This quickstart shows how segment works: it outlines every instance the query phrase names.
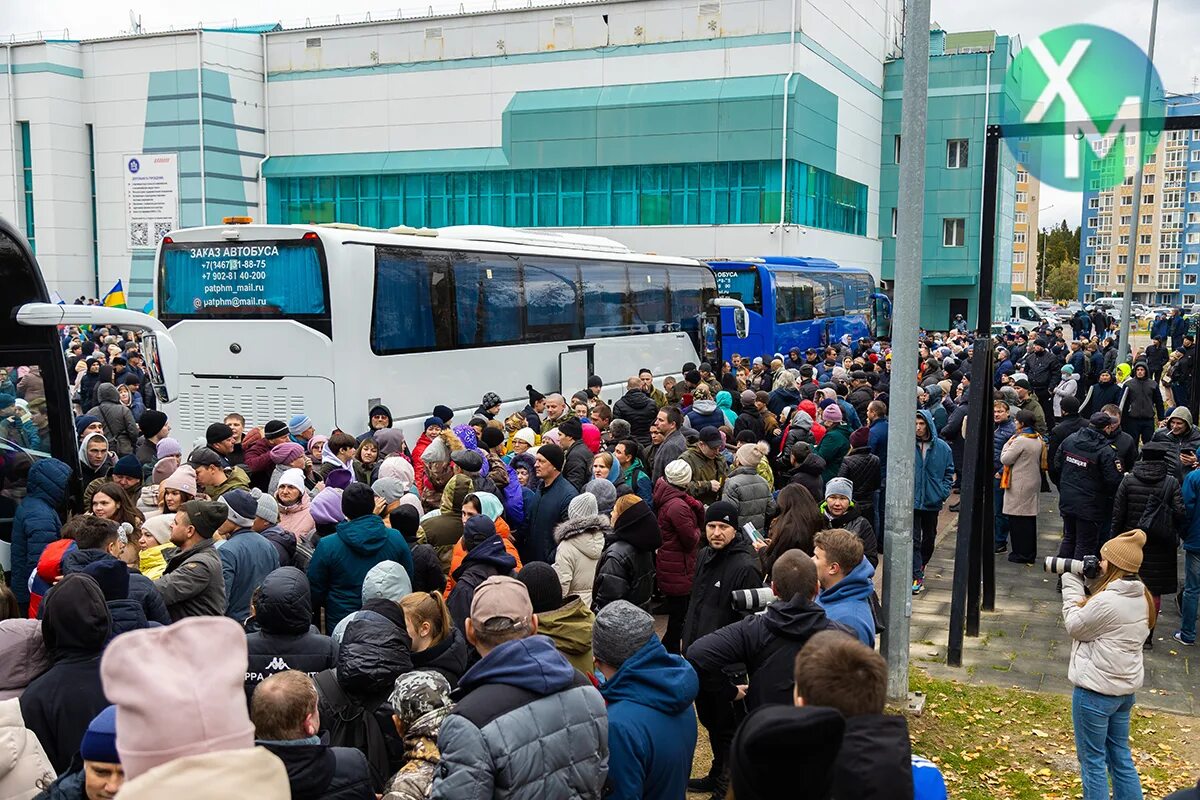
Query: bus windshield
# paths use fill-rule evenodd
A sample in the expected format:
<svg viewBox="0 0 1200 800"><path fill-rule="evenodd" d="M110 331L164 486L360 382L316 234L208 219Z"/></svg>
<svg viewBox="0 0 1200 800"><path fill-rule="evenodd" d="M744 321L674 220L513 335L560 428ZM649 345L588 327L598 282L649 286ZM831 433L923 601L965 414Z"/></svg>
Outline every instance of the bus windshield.
<svg viewBox="0 0 1200 800"><path fill-rule="evenodd" d="M735 270L714 268L718 297L740 300L749 311L762 312L761 285L757 268Z"/></svg>
<svg viewBox="0 0 1200 800"><path fill-rule="evenodd" d="M160 269L158 309L161 317L238 317L267 318L324 316L328 313L322 253L316 238L310 239L247 242L163 243Z"/></svg>

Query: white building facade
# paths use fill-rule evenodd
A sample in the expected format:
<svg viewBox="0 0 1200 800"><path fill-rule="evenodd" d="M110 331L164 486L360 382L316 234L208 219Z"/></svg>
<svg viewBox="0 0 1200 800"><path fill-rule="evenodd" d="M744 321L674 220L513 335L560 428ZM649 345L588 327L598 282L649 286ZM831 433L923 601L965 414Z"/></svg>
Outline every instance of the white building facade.
<svg viewBox="0 0 1200 800"><path fill-rule="evenodd" d="M31 238L49 285L64 297L100 296L120 278L131 308L142 308L151 298L154 246L166 223L131 230L142 202L129 189L136 169L166 155L172 177L159 197L181 227L218 223L228 215L270 222L346 222L374 227L488 224L577 230L609 236L640 250L702 258L786 254L820 256L879 273L881 257L878 220L884 61L900 52L901 0L608 0L504 11L290 29L273 26L177 32L86 41L43 41L6 46L0 115L9 134L0 136L0 214L14 220Z"/></svg>

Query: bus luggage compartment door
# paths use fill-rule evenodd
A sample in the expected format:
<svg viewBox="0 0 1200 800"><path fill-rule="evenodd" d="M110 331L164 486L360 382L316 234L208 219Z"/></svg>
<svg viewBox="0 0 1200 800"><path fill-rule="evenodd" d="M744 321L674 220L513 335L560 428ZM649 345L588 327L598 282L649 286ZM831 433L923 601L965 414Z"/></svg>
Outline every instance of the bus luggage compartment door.
<svg viewBox="0 0 1200 800"><path fill-rule="evenodd" d="M303 414L308 416L319 433L328 433L335 425L334 383L327 378L304 376L226 376L182 374L180 382L179 400L168 409L176 436L186 448L193 437L203 437L209 424L222 421L231 412L241 413L246 419L246 427L260 427L270 420L277 419L286 422L294 415Z"/></svg>
<svg viewBox="0 0 1200 800"><path fill-rule="evenodd" d="M593 357L594 345L570 345L567 351L559 354L560 378L560 393L568 399L575 392L586 389L588 380L593 370Z"/></svg>

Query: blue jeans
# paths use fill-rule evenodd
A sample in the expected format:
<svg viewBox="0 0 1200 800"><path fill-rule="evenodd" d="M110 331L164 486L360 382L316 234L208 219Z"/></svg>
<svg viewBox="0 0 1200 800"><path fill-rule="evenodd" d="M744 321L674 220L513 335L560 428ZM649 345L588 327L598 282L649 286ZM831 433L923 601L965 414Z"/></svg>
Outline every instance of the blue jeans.
<svg viewBox="0 0 1200 800"><path fill-rule="evenodd" d="M1009 534L1009 525L1008 520L1003 513L1004 491L1000 486L1000 478L994 478L994 519L993 523L994 531L994 547L999 548L1007 545Z"/></svg>
<svg viewBox="0 0 1200 800"><path fill-rule="evenodd" d="M1072 713L1077 754L1080 763L1083 789L1083 800L1109 800L1109 774L1112 779L1112 800L1142 800L1143 794L1128 743L1131 711L1135 701L1134 695L1108 696L1080 687L1075 687L1072 702Z"/></svg>
<svg viewBox="0 0 1200 800"><path fill-rule="evenodd" d="M1185 551L1185 583L1182 595L1181 604L1182 612L1181 635L1185 642L1194 643L1196 638L1196 633L1198 606L1200 599L1200 552Z"/></svg>

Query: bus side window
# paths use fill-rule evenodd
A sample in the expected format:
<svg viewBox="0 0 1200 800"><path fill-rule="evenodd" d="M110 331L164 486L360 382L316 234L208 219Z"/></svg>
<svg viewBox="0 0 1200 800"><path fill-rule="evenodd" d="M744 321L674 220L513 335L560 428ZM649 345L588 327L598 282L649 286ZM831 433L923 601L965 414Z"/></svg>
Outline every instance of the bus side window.
<svg viewBox="0 0 1200 800"><path fill-rule="evenodd" d="M661 332L667 329L668 314L666 292L668 278L666 268L629 264L628 269L632 318L630 323L638 330L649 332Z"/></svg>
<svg viewBox="0 0 1200 800"><path fill-rule="evenodd" d="M426 254L412 251L379 247L376 251L376 273L371 331L371 345L373 352L380 355L433 349L438 344L434 327L434 295L431 272Z"/></svg>
<svg viewBox="0 0 1200 800"><path fill-rule="evenodd" d="M799 276L789 272L774 272L771 276L775 286L776 322L781 323L790 322L798 318L796 312L797 287L795 281Z"/></svg>
<svg viewBox="0 0 1200 800"><path fill-rule="evenodd" d="M526 341L536 342L555 341L580 337L582 333L579 314L578 269L574 264L541 262L535 263L522 259L522 266L525 295L525 323Z"/></svg>

